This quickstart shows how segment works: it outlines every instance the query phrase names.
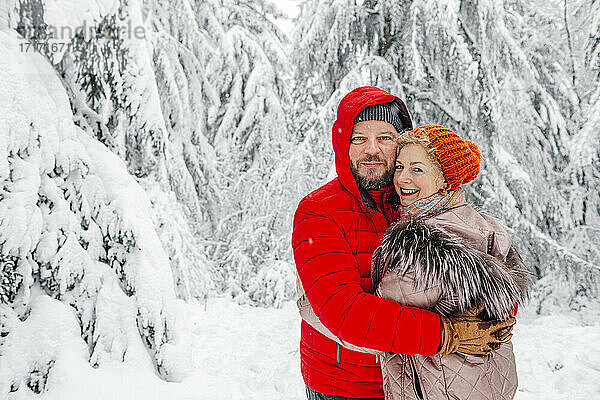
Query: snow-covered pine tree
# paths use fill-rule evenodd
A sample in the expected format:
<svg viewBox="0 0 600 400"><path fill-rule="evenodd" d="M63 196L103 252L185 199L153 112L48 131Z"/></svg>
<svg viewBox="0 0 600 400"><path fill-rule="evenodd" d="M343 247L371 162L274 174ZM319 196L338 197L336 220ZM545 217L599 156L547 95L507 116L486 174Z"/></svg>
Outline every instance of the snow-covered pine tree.
<svg viewBox="0 0 600 400"><path fill-rule="evenodd" d="M61 32L60 42L70 43L63 51L46 54L61 77L69 96L74 122L88 133L106 145L126 163L129 170L152 196L155 226L169 254L178 296L185 299L206 296L210 286L209 272L211 264L206 258L204 248L195 235L199 231L209 231L210 212L199 200L192 177L186 171L181 146L168 140L166 123L162 113L159 89L148 44L151 27L145 25L140 4L136 0L122 1L116 0L100 8L94 1L82 4L80 9L60 10L59 15L70 16L65 20L45 20L45 9L48 5L41 0L29 0L18 7L17 30L30 39L40 38L46 42L52 42L51 36ZM88 10L96 11L91 17ZM199 169L194 173L201 174L203 170Z"/></svg>
<svg viewBox="0 0 600 400"><path fill-rule="evenodd" d="M222 49L226 59L231 60L232 77L222 88L226 98L215 122L216 133L214 139L219 165L218 181L221 185L218 236L224 244L214 256L222 262L216 268L228 271L222 288L243 299L262 305L278 305L292 293L293 269L289 263L288 238L289 216L294 193L285 193L280 186L286 181L287 176L275 179L276 170L293 147L294 130L287 116L290 107L287 81L290 77L289 62L282 43L283 35L265 16L273 11L267 2L256 2L253 6L228 1L223 4L228 13L221 16L224 29L223 43L230 43Z"/></svg>
<svg viewBox="0 0 600 400"><path fill-rule="evenodd" d="M600 259L600 247L596 244L600 243L600 193L598 189L600 183L600 1L580 1L578 2L564 2L563 6L572 12L564 13L570 26L571 45L570 52L573 58L574 71L573 82L579 102L579 106L571 118L574 127L570 145L570 162L567 170L569 174L565 177L566 185L569 189L569 200L576 226L567 235L569 244L587 260L594 262ZM579 290L584 294L597 292L592 275L589 281L580 285ZM594 243L596 246L588 246L587 243Z"/></svg>
<svg viewBox="0 0 600 400"><path fill-rule="evenodd" d="M61 79L45 54L22 50L28 42L14 30L15 25L0 28L0 75L2 115L0 122L0 176L2 181L0 197L0 251L2 263L2 288L3 300L0 309L1 342L0 359L0 397L25 386L36 393L44 391L49 375L64 373L65 357L73 357L85 367L97 367L109 362L135 359L151 373L156 372L167 380L179 380L185 375L189 335L183 318L182 301L176 299L169 261L154 230L150 203L144 191L129 174L125 163L98 141L74 124L71 100ZM7 21L24 21L16 11Z"/></svg>
<svg viewBox="0 0 600 400"><path fill-rule="evenodd" d="M595 188L600 184L597 158L592 155L598 152L599 140L590 133L598 123L597 112L594 112L594 95L600 88L599 81L590 67L590 51L598 26L594 27L594 21L600 9L598 3L582 1L554 1L550 5L546 2L527 2L514 9L510 17L513 22L513 31L519 26L516 34L536 71L539 84L560 104L560 112L565 121L566 135L561 135L561 141L567 152L559 167L555 185L565 202L557 206L569 211L568 219L561 224L554 224L559 230L559 235L553 235L563 245L573 253L587 262L579 262L567 269L558 268L550 270L539 285L560 287L551 281L563 282L566 276L571 308L579 308L590 298L597 298L598 262L600 258L600 250L597 245L600 232L598 200L598 192Z"/></svg>
<svg viewBox="0 0 600 400"><path fill-rule="evenodd" d="M146 5L147 24L156 30L150 34L154 47L154 64L163 112L170 141L185 161L183 172L192 177L198 201L209 216L210 228L197 233L214 263L214 279L218 292L227 292L240 300L265 305L278 304L291 293L292 269L288 261L286 233L288 229L282 218L292 207L289 195L283 195L270 177L294 143L286 114L289 104L286 80L290 75L287 57L283 48L283 36L267 16L277 12L271 3L262 1L244 3L228 0L193 1L181 0L176 5L151 2Z"/></svg>

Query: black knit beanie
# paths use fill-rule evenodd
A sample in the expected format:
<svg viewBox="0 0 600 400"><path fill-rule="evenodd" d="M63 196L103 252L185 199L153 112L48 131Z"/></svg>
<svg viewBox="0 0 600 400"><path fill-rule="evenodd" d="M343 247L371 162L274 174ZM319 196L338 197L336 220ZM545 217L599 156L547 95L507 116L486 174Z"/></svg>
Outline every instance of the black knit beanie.
<svg viewBox="0 0 600 400"><path fill-rule="evenodd" d="M366 106L362 111L360 111L354 120L354 124L365 121L372 120L384 121L393 125L397 132L401 132L406 127L404 127L400 118L398 106L393 101L385 103Z"/></svg>

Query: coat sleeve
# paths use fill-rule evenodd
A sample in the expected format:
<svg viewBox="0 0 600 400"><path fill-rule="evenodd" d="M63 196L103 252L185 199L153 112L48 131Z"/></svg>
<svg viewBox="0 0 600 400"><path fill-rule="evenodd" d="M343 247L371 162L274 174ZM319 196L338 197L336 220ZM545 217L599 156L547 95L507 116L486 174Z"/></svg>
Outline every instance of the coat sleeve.
<svg viewBox="0 0 600 400"><path fill-rule="evenodd" d="M306 296L307 295L301 295L297 301L297 305L301 318L313 328L331 340L332 340L346 348L354 351L378 355L384 353L378 351L356 346L342 340L330 332L320 321L314 312Z"/></svg>
<svg viewBox="0 0 600 400"><path fill-rule="evenodd" d="M347 240L338 225L316 202L306 198L299 205L295 215L292 242L297 271L307 297L316 315L323 325L335 336L356 346L380 351L410 354L434 355L439 347L441 332L440 319L438 315L429 311L403 305L365 292L361 287L358 263Z"/></svg>

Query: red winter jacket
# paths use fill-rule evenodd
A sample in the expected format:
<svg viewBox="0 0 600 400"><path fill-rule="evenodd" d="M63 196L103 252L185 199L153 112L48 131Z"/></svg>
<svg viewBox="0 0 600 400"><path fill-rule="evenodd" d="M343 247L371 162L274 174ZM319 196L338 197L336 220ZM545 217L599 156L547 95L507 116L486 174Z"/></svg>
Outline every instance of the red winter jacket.
<svg viewBox="0 0 600 400"><path fill-rule="evenodd" d="M371 294L370 263L372 254L389 224L382 210L388 208L387 195L393 189L388 187L387 194L359 191L349 166L348 150L355 116L367 105L384 103L394 100L401 110L403 122L408 128L412 125L405 105L400 99L376 87L360 87L347 94L340 103L332 133L337 178L302 199L295 213L292 240L297 271L308 299L320 321L337 337L352 344L381 351L409 354L435 355L440 342L441 328L439 315L428 311L403 305ZM302 375L308 387L323 394L360 398L383 397L380 365L374 355L352 351L338 345L302 321L300 350Z"/></svg>

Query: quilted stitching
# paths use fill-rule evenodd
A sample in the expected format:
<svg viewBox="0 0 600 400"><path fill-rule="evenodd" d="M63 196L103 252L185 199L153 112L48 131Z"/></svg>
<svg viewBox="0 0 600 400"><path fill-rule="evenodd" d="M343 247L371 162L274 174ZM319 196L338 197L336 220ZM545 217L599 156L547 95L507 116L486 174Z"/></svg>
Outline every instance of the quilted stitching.
<svg viewBox="0 0 600 400"><path fill-rule="evenodd" d="M421 400L417 395L414 388L414 379L409 358L414 360L424 399L429 400L447 399L492 400L509 400L513 398L517 388L517 379L514 356L511 343L507 343L500 349L487 356L483 357L461 354L429 357L418 355L413 356L389 353L385 354L382 358L382 369L384 392L387 400Z"/></svg>

